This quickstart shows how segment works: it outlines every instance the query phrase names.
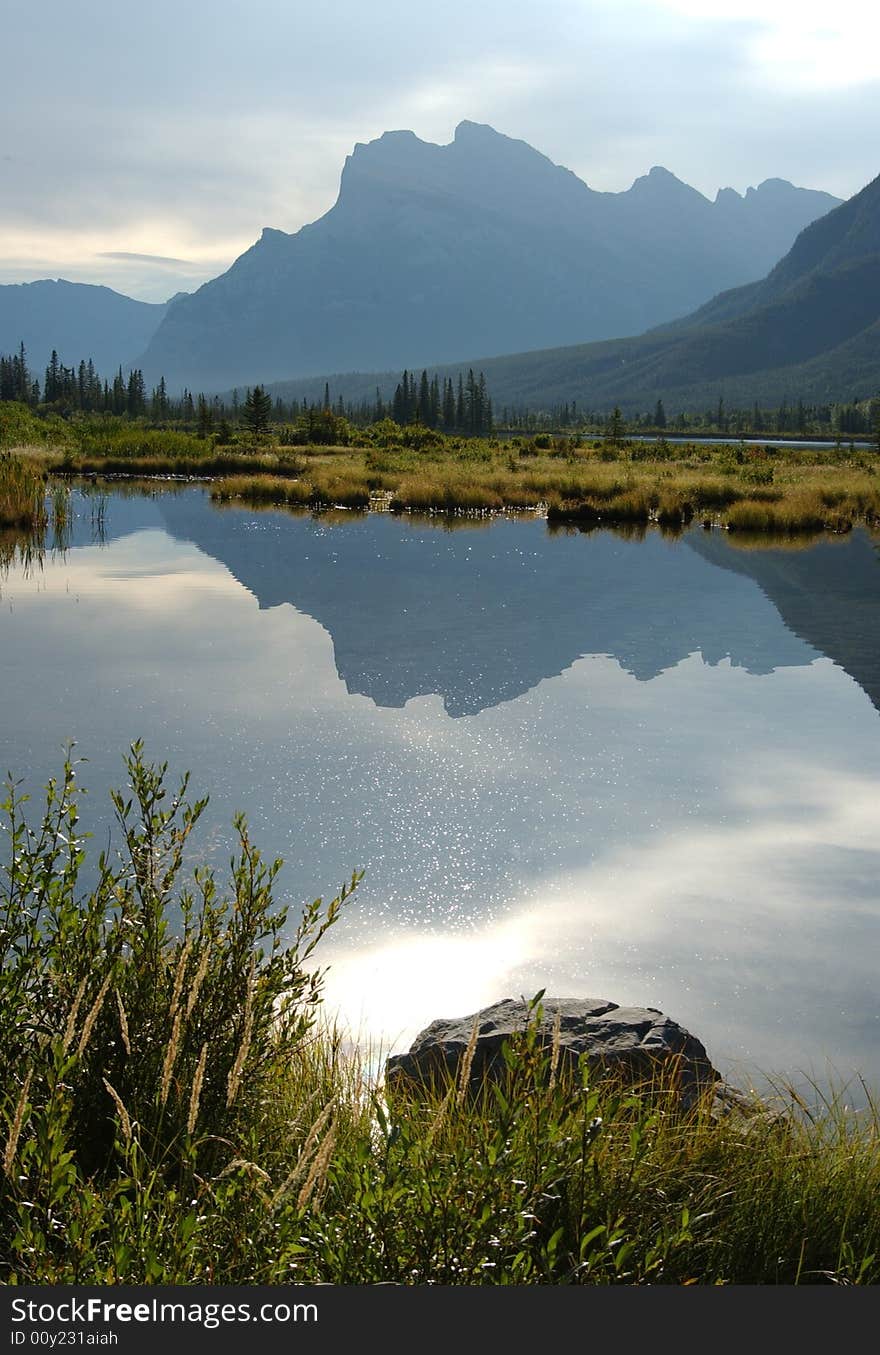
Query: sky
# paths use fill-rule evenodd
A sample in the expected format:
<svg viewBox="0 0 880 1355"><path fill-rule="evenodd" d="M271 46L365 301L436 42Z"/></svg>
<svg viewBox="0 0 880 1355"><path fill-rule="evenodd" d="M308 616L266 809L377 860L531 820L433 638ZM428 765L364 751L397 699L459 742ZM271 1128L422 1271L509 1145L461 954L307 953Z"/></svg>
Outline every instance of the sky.
<svg viewBox="0 0 880 1355"><path fill-rule="evenodd" d="M153 0L150 9L106 0L45 0L40 6L9 6L4 17L4 75L0 96L0 284L54 277L104 284L142 300L159 301L219 274L256 239L264 225L294 232L333 206L345 157L354 146L392 129L409 128L424 140L447 144L462 119L488 123L502 133L523 139L600 191L621 191L656 164L663 165L712 199L721 186L743 190L773 176L848 198L880 173L880 8L868 0L634 0L446 0L445 6L414 6L411 0L330 0L322 6L297 0Z"/></svg>

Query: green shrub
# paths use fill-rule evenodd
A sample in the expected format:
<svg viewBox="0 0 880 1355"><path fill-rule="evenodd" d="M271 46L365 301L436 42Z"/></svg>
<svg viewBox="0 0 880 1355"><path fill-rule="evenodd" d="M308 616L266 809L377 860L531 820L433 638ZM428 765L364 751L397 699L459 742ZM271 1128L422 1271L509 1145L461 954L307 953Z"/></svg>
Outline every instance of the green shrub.
<svg viewBox="0 0 880 1355"><path fill-rule="evenodd" d="M0 449L13 447L63 445L69 441L68 425L54 414L39 418L25 405L17 401L1 401L0 406Z"/></svg>
<svg viewBox="0 0 880 1355"><path fill-rule="evenodd" d="M105 1262L113 1273L158 1278L133 1255L123 1266L109 1254L108 1209L136 1214L148 1199L161 1205L150 1226L154 1231L175 1207L184 1212L178 1191L191 1195L205 1176L220 1180L231 1162L249 1160L256 1126L270 1121L278 1090L314 1024L322 976L306 962L358 878L325 908L319 898L306 908L290 940L284 940L289 911L272 897L280 862L264 863L241 816L234 820L239 842L228 894L220 893L212 870L198 869L189 885L180 882L184 850L208 801L187 801L187 776L173 795L165 785L167 765L149 766L137 742L126 760L129 788L111 795L123 843L117 859L101 854L91 889L81 890L87 847L81 835L75 767L68 757L61 780L49 783L43 820L32 827L23 816L25 800L11 784L4 802L9 853L0 894L0 1020L6 1069L0 1094L0 1126L5 1122L4 1176L0 1179L0 1256L6 1257L3 1279L75 1281L83 1264L94 1279ZM91 1246L97 1232L104 1238L102 1253ZM157 1230L150 1245L163 1245Z"/></svg>

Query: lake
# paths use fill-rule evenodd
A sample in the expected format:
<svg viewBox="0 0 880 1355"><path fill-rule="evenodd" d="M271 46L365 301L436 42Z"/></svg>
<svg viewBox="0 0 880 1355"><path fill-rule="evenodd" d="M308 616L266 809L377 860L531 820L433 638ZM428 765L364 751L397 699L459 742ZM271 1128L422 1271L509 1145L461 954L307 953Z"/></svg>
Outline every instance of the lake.
<svg viewBox="0 0 880 1355"><path fill-rule="evenodd" d="M502 518L457 527L381 514L304 516L213 507L204 486L112 492L99 501L74 491L69 543L28 567L17 563L0 577L0 673L4 687L0 761L34 793L61 768L65 742L74 738L88 795L85 817L105 845L109 787L123 784L122 755L134 738L212 797L197 847L223 873L229 860L233 812L243 810L265 855L285 858L279 891L296 902L334 893L356 867L366 874L343 916L321 944L328 1004L363 1041L399 1050L431 1018L464 1014L507 995L597 996L661 1009L702 1037L717 1067L737 1081L865 1078L879 1088L880 555L864 530L796 549L775 542L738 548L725 532L696 529L682 535L550 532L545 521Z"/></svg>

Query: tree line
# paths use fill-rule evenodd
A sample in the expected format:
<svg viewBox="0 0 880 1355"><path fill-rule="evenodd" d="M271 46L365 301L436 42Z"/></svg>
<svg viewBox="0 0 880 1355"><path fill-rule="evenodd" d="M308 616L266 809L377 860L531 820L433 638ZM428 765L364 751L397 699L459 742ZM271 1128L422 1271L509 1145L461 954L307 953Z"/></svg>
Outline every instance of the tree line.
<svg viewBox="0 0 880 1355"><path fill-rule="evenodd" d="M170 396L164 377L148 392L142 370L118 368L111 381L99 375L91 358L66 367L54 350L41 380L30 369L24 344L14 354L0 354L0 401L13 400L66 417L74 413L107 414L148 420L155 425L195 426L199 436L229 440L240 427L258 436L275 427L284 442L336 443L348 441L347 427L364 427L389 419L401 426L414 425L458 436L489 436L494 432L541 432L566 431L603 435L613 417L610 411L579 406L575 399L541 409L505 404L497 418L483 372L459 372L456 379L404 370L389 401L377 387L373 400L347 401L324 386L323 398L283 400L260 385L231 393L228 398L184 391ZM755 403L745 408L728 408L722 396L713 407L668 412L661 397L651 409L622 419L622 434L647 433L741 437L755 435L877 438L880 425L880 397L844 402L812 403L784 400L772 408Z"/></svg>
<svg viewBox="0 0 880 1355"><path fill-rule="evenodd" d="M323 400L275 400L262 384L247 388L243 399L236 388L227 399L184 390L178 397L169 395L164 375L148 393L142 371L135 367L126 374L120 365L111 381L100 376L91 357L68 368L54 349L41 381L30 369L23 342L15 354L0 354L0 401L17 400L33 408L43 407L65 416L78 412L147 418L156 423L195 424L200 434L221 433L232 426L243 426L256 435L266 432L271 424L294 424L313 436L314 441L336 440L339 419L360 427L389 418L400 425L420 424L431 429L468 436L489 436L493 429L493 409L484 373L473 370L440 380L423 370L420 377L405 369L390 401L386 401L377 387L374 401L346 402L341 395L334 400L325 382Z"/></svg>
<svg viewBox="0 0 880 1355"><path fill-rule="evenodd" d="M784 400L775 406L762 406L756 402L744 408L727 407L722 397L715 406L667 412L663 400L658 399L652 409L622 417L624 433L639 434L717 435L736 438L765 435L797 437L876 437L880 414L880 396L847 402L811 403ZM613 416L607 409L580 408L574 400L538 410L523 406L501 406L496 425L499 431L546 432L570 430L588 434L604 432Z"/></svg>

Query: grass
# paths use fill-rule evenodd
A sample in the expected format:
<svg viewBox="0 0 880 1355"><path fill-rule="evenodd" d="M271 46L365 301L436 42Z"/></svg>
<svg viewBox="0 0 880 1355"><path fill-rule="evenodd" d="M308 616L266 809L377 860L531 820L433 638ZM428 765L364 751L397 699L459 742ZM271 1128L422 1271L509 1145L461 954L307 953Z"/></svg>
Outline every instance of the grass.
<svg viewBox="0 0 880 1355"><path fill-rule="evenodd" d="M47 478L44 459L40 455L5 453L0 452L0 575L16 561L21 561L28 569L41 560L48 542L53 548L64 550L69 543L71 522L69 489L63 481L52 481Z"/></svg>
<svg viewBox="0 0 880 1355"><path fill-rule="evenodd" d="M279 862L265 862L238 817L239 849L226 885L202 867L187 881L181 871L205 802L189 796L187 779L171 793L164 766L150 765L136 743L126 759L127 788L112 796L118 847L91 861L79 825L77 769L70 759L33 817L19 787L10 784L3 808L7 847L0 882L0 1023L4 1052L0 1083L0 1281L9 1284L211 1283L492 1284L874 1283L880 1278L880 1114L875 1102L855 1116L838 1096L812 1107L783 1092L773 1114L761 1103L718 1117L707 1100L685 1114L670 1083L635 1089L584 1075L556 1076L532 1024L509 1046L507 1082L469 1094L465 1070L434 1090L376 1085L321 1016L321 978L313 953L358 878L326 906L318 899L293 918L276 898Z"/></svg>
<svg viewBox="0 0 880 1355"><path fill-rule="evenodd" d="M0 529L18 529L30 532L38 532L45 527L47 513L45 501L46 486L44 473L39 463L33 459L0 452Z"/></svg>
<svg viewBox="0 0 880 1355"><path fill-rule="evenodd" d="M314 507L341 506L364 508L370 504L371 488L363 478L326 473L288 480L274 475L240 475L221 479L212 487L211 496L217 503L242 502L253 506Z"/></svg>
<svg viewBox="0 0 880 1355"><path fill-rule="evenodd" d="M287 452L247 452L231 450L212 450L210 445L193 440L196 449L179 452L158 450L122 455L115 453L97 454L80 454L68 449L50 458L47 469L52 473L62 475L84 475L91 474L137 476L165 476L174 475L205 479L245 472L249 475L271 475L279 479L300 476L303 462L297 457Z"/></svg>
<svg viewBox="0 0 880 1355"><path fill-rule="evenodd" d="M0 409L0 446L32 444L51 472L60 474L171 475L219 479L214 495L219 501L308 508L390 506L394 511L479 516L509 509L545 512L553 524L641 526L652 522L674 532L695 519L737 533L807 534L819 531L845 532L857 523L875 528L880 521L880 485L877 453L838 446L773 448L738 444L614 443L571 436L493 440L450 437L385 425L380 439L373 430L361 430L362 446L275 446L266 438L257 445L220 446L185 430L157 429L111 416L78 420L37 419L21 405Z"/></svg>
<svg viewBox="0 0 880 1355"><path fill-rule="evenodd" d="M651 459L644 446L612 448L605 444L576 445L567 441L567 452L487 442L453 445L451 441L416 453L412 449L302 448L302 481L310 490L290 492L282 483L249 486L241 475L217 486L216 498L255 503L365 506L382 495L393 511L475 516L511 509L546 512L550 522L589 525L657 524L675 531L695 520L737 532L792 534L820 531L845 532L858 522L873 527L880 523L880 486L875 453L788 449L775 452L726 446L682 446Z"/></svg>

